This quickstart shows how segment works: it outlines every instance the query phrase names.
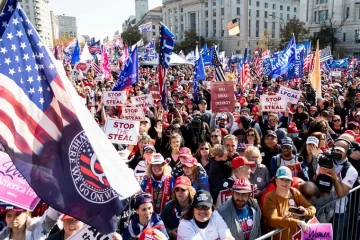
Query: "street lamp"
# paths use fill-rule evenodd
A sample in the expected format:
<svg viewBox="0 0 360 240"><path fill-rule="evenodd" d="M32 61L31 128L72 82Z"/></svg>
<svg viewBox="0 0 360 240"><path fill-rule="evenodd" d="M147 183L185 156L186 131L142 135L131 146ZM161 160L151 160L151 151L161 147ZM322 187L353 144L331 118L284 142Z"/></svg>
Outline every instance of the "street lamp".
<svg viewBox="0 0 360 240"><path fill-rule="evenodd" d="M282 22L281 27L280 25L281 30L284 26L285 28L285 23L284 19L273 14L270 14L269 16L280 19ZM281 32L280 30L280 33L282 36ZM281 38L283 37L281 36L280 36Z"/></svg>

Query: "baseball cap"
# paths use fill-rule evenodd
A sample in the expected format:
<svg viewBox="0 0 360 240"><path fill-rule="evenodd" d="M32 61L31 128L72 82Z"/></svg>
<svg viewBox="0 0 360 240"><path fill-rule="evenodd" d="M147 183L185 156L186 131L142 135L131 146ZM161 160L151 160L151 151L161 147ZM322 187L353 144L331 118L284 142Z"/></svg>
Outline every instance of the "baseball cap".
<svg viewBox="0 0 360 240"><path fill-rule="evenodd" d="M279 167L276 173L276 178L283 179L287 179L292 181L292 174L291 170L287 167L286 166L282 166L280 167Z"/></svg>
<svg viewBox="0 0 360 240"><path fill-rule="evenodd" d="M149 118L147 117L146 117L139 122L146 122L151 125L151 122Z"/></svg>
<svg viewBox="0 0 360 240"><path fill-rule="evenodd" d="M138 239L139 240L154 240L158 239L154 236L158 235L162 235L163 238L160 239L165 239L166 237L163 233L154 227L151 228L148 228L144 229Z"/></svg>
<svg viewBox="0 0 360 240"><path fill-rule="evenodd" d="M188 189L191 185L192 187L190 179L186 176L180 176L178 177L177 177L175 182L174 189L178 187L179 187L183 189Z"/></svg>
<svg viewBox="0 0 360 240"><path fill-rule="evenodd" d="M249 193L253 191L251 184L247 179L237 178L234 182L232 187L232 191L234 191L240 193Z"/></svg>
<svg viewBox="0 0 360 240"><path fill-rule="evenodd" d="M204 190L201 190L197 191L195 196L194 198L193 205L194 203L194 208L197 208L203 206L210 207L210 209L213 205L213 200L210 193L208 191Z"/></svg>
<svg viewBox="0 0 360 240"><path fill-rule="evenodd" d="M191 155L191 151L190 149L186 147L182 147L181 149L180 147L179 153L179 157L189 157L193 155Z"/></svg>
<svg viewBox="0 0 360 240"><path fill-rule="evenodd" d="M316 179L315 182L316 185L321 193L326 193L330 192L333 186L332 180L331 176L329 176L325 174L319 174Z"/></svg>
<svg viewBox="0 0 360 240"><path fill-rule="evenodd" d="M310 111L317 111L317 107L315 106L311 106L310 109Z"/></svg>
<svg viewBox="0 0 360 240"><path fill-rule="evenodd" d="M335 142L334 150L339 150L343 152L343 153L347 153L346 152L349 148L348 143L344 142L346 141L341 141L341 139Z"/></svg>
<svg viewBox="0 0 360 240"><path fill-rule="evenodd" d="M288 137L284 137L281 141L281 146L293 146L293 142L291 138Z"/></svg>
<svg viewBox="0 0 360 240"><path fill-rule="evenodd" d="M315 144L313 145L318 146L319 145L319 141L318 138L317 138L313 136L309 136L307 139L306 144Z"/></svg>
<svg viewBox="0 0 360 240"><path fill-rule="evenodd" d="M231 165L232 169L236 169L242 166L247 165L253 165L256 163L252 161L248 161L245 157L241 156L239 156L234 158L233 158L231 162Z"/></svg>
<svg viewBox="0 0 360 240"><path fill-rule="evenodd" d="M188 167L192 167L196 165L197 165L198 162L197 162L196 158L192 157L186 157L186 158L182 160L182 164Z"/></svg>
<svg viewBox="0 0 360 240"><path fill-rule="evenodd" d="M206 100L204 99L200 99L199 102L199 104L207 104Z"/></svg>
<svg viewBox="0 0 360 240"><path fill-rule="evenodd" d="M277 136L275 132L276 131L271 130L267 130L265 136L272 136L276 138L277 138Z"/></svg>
<svg viewBox="0 0 360 240"><path fill-rule="evenodd" d="M161 164L165 163L165 161L163 157L160 153L157 153L153 155L150 162L152 164Z"/></svg>
<svg viewBox="0 0 360 240"><path fill-rule="evenodd" d="M0 206L0 214L3 214L7 212L5 211L11 210L17 212L22 212L27 210L20 208L16 206L11 205L6 203L2 203Z"/></svg>
<svg viewBox="0 0 360 240"><path fill-rule="evenodd" d="M146 152L148 150L153 150L151 151L156 152L156 150L154 146L150 144L146 144L143 148L143 152Z"/></svg>
<svg viewBox="0 0 360 240"><path fill-rule="evenodd" d="M61 219L62 221L71 220L75 220L75 218L71 216L64 214Z"/></svg>
<svg viewBox="0 0 360 240"><path fill-rule="evenodd" d="M147 193L140 193L139 195L135 197L135 201L134 206L135 209L138 209L141 204L148 203L153 203L152 195Z"/></svg>

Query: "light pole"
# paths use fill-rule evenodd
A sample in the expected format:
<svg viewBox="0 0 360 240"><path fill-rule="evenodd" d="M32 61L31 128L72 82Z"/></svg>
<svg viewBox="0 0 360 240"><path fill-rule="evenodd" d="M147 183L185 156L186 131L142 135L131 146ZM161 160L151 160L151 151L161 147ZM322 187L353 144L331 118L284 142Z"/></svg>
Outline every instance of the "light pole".
<svg viewBox="0 0 360 240"><path fill-rule="evenodd" d="M285 29L285 23L284 19L273 14L270 14L269 16L280 19L282 22L281 27L280 25L281 30L284 26ZM280 33L282 36L281 32L280 30Z"/></svg>

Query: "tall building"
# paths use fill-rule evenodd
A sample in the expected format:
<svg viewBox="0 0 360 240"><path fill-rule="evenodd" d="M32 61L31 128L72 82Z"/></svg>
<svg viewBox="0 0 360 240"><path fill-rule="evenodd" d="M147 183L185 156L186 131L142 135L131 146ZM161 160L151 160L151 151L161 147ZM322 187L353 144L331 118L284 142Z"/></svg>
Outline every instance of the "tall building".
<svg viewBox="0 0 360 240"><path fill-rule="evenodd" d="M51 24L52 28L53 39L59 39L60 35L59 37L59 20L58 18L53 11L50 11L51 20Z"/></svg>
<svg viewBox="0 0 360 240"><path fill-rule="evenodd" d="M66 16L63 14L64 15L59 15L57 16L59 23L59 33L60 37L64 35L66 35L76 38L74 37L78 37L78 35L77 22L76 17L70 16Z"/></svg>
<svg viewBox="0 0 360 240"><path fill-rule="evenodd" d="M145 15L149 10L148 4L148 0L135 0L135 12L136 22L139 22Z"/></svg>
<svg viewBox="0 0 360 240"><path fill-rule="evenodd" d="M300 11L303 13L299 16L301 21L306 22L306 26L309 30L311 36L316 36L320 32L321 26L325 23L329 23L330 20L337 27L342 25L337 34L338 46L343 45L345 54L349 54L360 55L360 0L300 0Z"/></svg>
<svg viewBox="0 0 360 240"><path fill-rule="evenodd" d="M211 39L220 41L220 48L225 51L228 56L234 53L238 54L242 52L246 44L244 42L244 34L241 33L245 25L244 4L244 0L163 0L163 7L162 12L164 24L168 26L175 35L177 40L180 41L184 39L184 32L194 28L199 36L203 36L206 39ZM299 9L300 0L269 0L265 1L259 0L248 0L249 4L249 22L247 23L249 27L249 40L248 45L249 49L253 51L259 44L260 38L263 33L267 31L269 40L276 42L280 42L280 26L293 18L298 18L300 14ZM236 18L240 26L240 34L236 36L229 36L226 26L228 22Z"/></svg>
<svg viewBox="0 0 360 240"><path fill-rule="evenodd" d="M150 32L143 32L142 34L145 41L150 41L153 39L157 39L159 36L159 29L160 23L162 20L162 7L160 6L155 8L154 8L147 12L143 18L137 23L137 26L147 23L151 22L152 24L152 31Z"/></svg>
<svg viewBox="0 0 360 240"><path fill-rule="evenodd" d="M18 0L21 5L27 16L39 34L46 46L50 47L51 49L53 46L53 37L52 30L50 13L49 8L49 0Z"/></svg>

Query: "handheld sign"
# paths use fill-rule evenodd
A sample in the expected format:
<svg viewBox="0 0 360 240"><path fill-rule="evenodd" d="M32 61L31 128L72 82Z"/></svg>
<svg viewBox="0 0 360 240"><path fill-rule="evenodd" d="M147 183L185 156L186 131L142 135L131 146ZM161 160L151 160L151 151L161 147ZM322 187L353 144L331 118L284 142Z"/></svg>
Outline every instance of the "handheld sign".
<svg viewBox="0 0 360 240"><path fill-rule="evenodd" d="M332 71L331 74L331 76L335 77L339 77L340 78L341 77L341 73L343 72L339 71Z"/></svg>
<svg viewBox="0 0 360 240"><path fill-rule="evenodd" d="M286 87L281 85L280 87L279 94L287 97L288 101L289 101L293 104L297 104L301 96L302 92L289 88Z"/></svg>
<svg viewBox="0 0 360 240"><path fill-rule="evenodd" d="M112 240L112 234L104 235L102 234L92 227L87 225L86 225L82 228L72 236L68 239L71 240Z"/></svg>
<svg viewBox="0 0 360 240"><path fill-rule="evenodd" d="M319 240L317 239L326 240L332 240L333 238L333 233L332 224L330 223L326 223L320 224L322 223L318 223L314 224L309 224L309 230L305 233L306 232L302 232L302 240Z"/></svg>
<svg viewBox="0 0 360 240"><path fill-rule="evenodd" d="M151 94L146 94L139 96L131 97L131 101L134 106L137 107L147 108L152 106L154 105L154 101L153 98Z"/></svg>
<svg viewBox="0 0 360 240"><path fill-rule="evenodd" d="M227 112L234 112L235 108L234 91L234 83L230 81L231 82L211 82L211 106L212 112L216 113Z"/></svg>
<svg viewBox="0 0 360 240"><path fill-rule="evenodd" d="M120 106L125 104L126 100L126 92L124 91L105 91L103 92L104 104L106 106Z"/></svg>
<svg viewBox="0 0 360 240"><path fill-rule="evenodd" d="M139 130L140 125L140 121L131 121L119 119L108 118L106 121L104 128L104 131L109 140L113 143L136 145L137 143L137 138Z"/></svg>
<svg viewBox="0 0 360 240"><path fill-rule="evenodd" d="M144 113L143 109L139 107L123 107L122 111L122 115L125 120L130 120L139 121L143 120L145 116Z"/></svg>
<svg viewBox="0 0 360 240"><path fill-rule="evenodd" d="M30 187L25 179L21 174L16 168L9 156L5 152L0 152L0 200L21 208L33 211L41 199L36 195L32 188Z"/></svg>
<svg viewBox="0 0 360 240"><path fill-rule="evenodd" d="M286 97L281 95L261 95L260 98L263 112L286 112L287 102L288 101Z"/></svg>
<svg viewBox="0 0 360 240"><path fill-rule="evenodd" d="M160 97L160 93L159 86L153 86L155 87L150 87L149 90L152 95L152 96L154 100L158 100L162 99Z"/></svg>

